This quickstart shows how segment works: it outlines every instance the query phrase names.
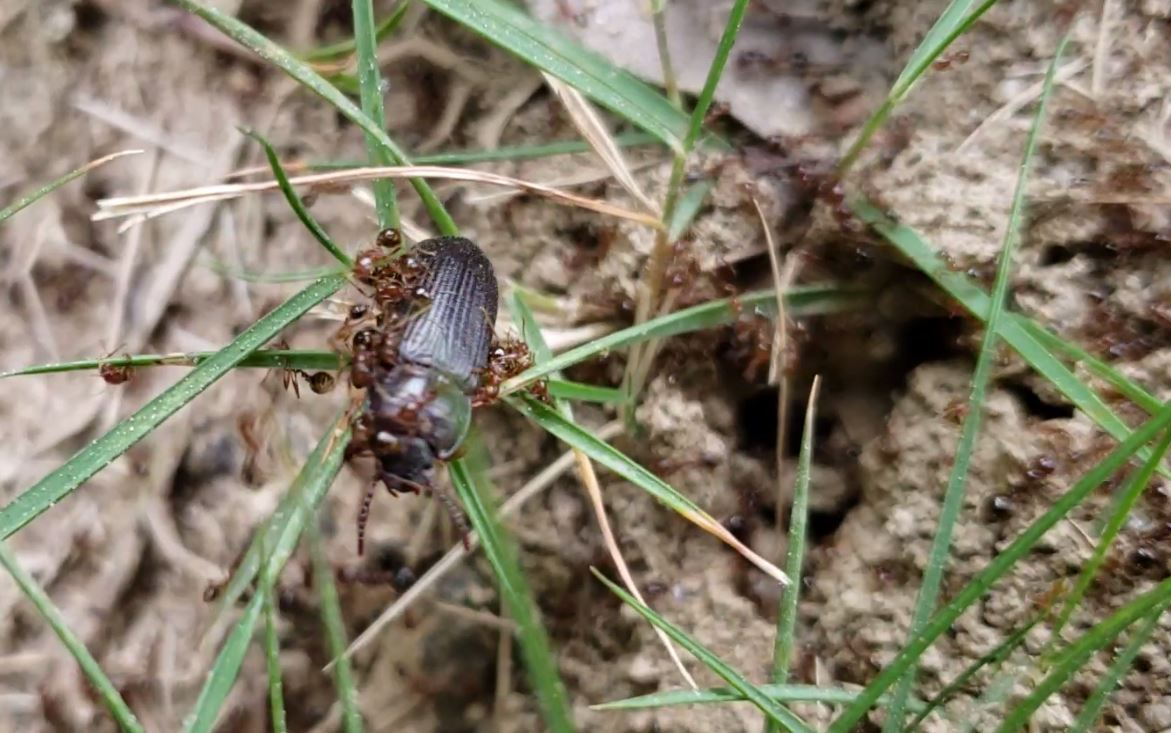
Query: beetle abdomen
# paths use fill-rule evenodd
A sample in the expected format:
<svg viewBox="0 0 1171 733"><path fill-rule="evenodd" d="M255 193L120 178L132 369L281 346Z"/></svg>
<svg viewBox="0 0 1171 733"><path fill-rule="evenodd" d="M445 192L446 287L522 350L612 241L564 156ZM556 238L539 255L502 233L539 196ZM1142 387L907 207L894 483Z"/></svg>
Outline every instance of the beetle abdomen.
<svg viewBox="0 0 1171 733"><path fill-rule="evenodd" d="M498 304L498 291L495 273L490 261L474 243L462 237L439 237L419 243L416 251L425 264L425 273L419 285L425 304L420 312L412 318L404 330L398 353L402 360L439 370L469 390L475 387L471 378L474 372L484 367L490 350Z"/></svg>

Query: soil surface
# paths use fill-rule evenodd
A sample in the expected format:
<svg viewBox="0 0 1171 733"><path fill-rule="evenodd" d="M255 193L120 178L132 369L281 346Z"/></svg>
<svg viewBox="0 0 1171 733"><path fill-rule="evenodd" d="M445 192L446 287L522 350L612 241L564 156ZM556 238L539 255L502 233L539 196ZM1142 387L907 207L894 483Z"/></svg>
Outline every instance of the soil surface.
<svg viewBox="0 0 1171 733"><path fill-rule="evenodd" d="M769 287L770 269L755 198L801 283L833 281L870 289L866 309L803 321L792 328L787 418L759 358L761 329L741 327L672 340L660 356L637 415L645 434L615 443L697 502L765 557L784 558L792 471L809 383L821 374L809 547L793 678L825 685L866 683L903 645L947 480L980 331L874 236L810 194L808 172L826 171L946 3L842 0L820 3L755 2L746 27L754 48L734 56L727 118L714 123L734 141L737 152L694 162L718 184L681 248L698 270L679 302L696 302L736 288ZM142 149L69 185L3 225L0 258L8 300L0 321L0 369L97 355L215 349L297 289L298 283L251 282L223 272L289 273L330 264L279 196L250 195L137 223L90 220L99 198L210 185L264 158L236 127L261 130L289 160L361 160L363 138L324 104L165 3L4 0L0 8L0 201L112 151ZM148 438L9 541L151 730L176 730L195 699L225 631L204 591L222 581L347 396L287 392L278 373L239 371L221 381ZM1163 1L1086 3L1077 15L1029 189L1031 217L1017 257L1012 304L1114 363L1161 399L1171 398L1171 8ZM1072 4L1006 0L989 12L911 94L859 164L850 182L918 231L957 269L991 283L1034 99ZM570 470L509 519L552 637L581 731L758 731L751 706L709 706L622 713L591 711L588 705L683 685L656 635L589 575L592 564L614 574L582 485ZM370 731L539 731L542 724L517 657L504 645L490 569L479 555L457 567L355 657L362 706ZM578 138L571 119L534 70L416 6L382 52L391 134L409 151L480 149ZM462 229L488 252L501 278L553 296L557 312L544 317L552 339L629 320L652 234L634 224L474 184L435 184ZM960 588L1114 444L1008 350L997 368L943 592ZM769 672L779 588L727 548L611 474L600 473L611 523L636 580L654 607L751 678ZM5 503L179 377L178 368L140 369L121 387L88 372L0 381L0 496ZM918 694L926 698L1032 618L1086 560L1117 481L1099 489L925 655ZM7 577L0 579L0 730L114 730L63 646ZM343 573L391 576L405 565L418 575L458 539L438 504L420 497L376 497L364 560L354 553L354 519L367 476L347 467L326 499L328 555ZM282 660L291 731L341 729L307 557L297 555L280 580ZM1150 485L1067 633L1078 633L1168 575L1171 496L1159 480ZM1164 622L1106 708L1103 731L1171 730L1171 628ZM216 3L295 50L346 37L348 2L241 0ZM498 491L511 495L565 448L503 407L477 414ZM1048 632L1038 625L1000 673L980 674L925 730L987 730L1002 708L979 698L998 684L1009 699L1027 692ZM596 156L587 154L476 166L637 207ZM370 242L377 230L365 191L319 190L312 213L351 251ZM265 666L259 647L250 652L218 730L268 730ZM1035 715L1033 731L1065 731L1111 659L1097 656ZM386 582L341 587L351 639L399 594ZM532 9L572 34L612 21L604 3L567 2ZM293 347L325 348L344 304L318 309L284 336ZM627 157L650 198L661 201L671 162L662 151L641 147ZM616 386L624 354L572 369L575 379ZM713 46L727 9L719 3L706 24L673 27ZM581 407L577 418L592 428L614 419L609 410ZM787 124L770 122L766 104L800 105ZM405 218L424 224L426 214L402 185ZM810 722L827 722L832 708L796 705ZM1132 425L1143 417L1118 396L1111 403ZM702 686L719 682L691 659L687 665ZM778 469L778 423L787 429ZM652 77L636 58L618 61ZM679 2L683 18L703 3Z"/></svg>

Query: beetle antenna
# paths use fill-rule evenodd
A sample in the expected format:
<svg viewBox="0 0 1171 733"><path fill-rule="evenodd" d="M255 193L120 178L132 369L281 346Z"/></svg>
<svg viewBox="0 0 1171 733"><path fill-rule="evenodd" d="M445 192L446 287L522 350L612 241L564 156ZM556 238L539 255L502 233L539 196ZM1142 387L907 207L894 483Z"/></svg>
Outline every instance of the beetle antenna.
<svg viewBox="0 0 1171 733"><path fill-rule="evenodd" d="M471 547L469 537L471 530L465 515L453 496L445 487L439 488L432 485L431 490L433 496L441 502L452 521L461 534L461 539L465 550L470 551Z"/></svg>
<svg viewBox="0 0 1171 733"><path fill-rule="evenodd" d="M373 500L377 484L377 481L372 481L368 486L361 503L357 519L357 555L362 556L364 552L365 531L370 512L371 505Z"/></svg>

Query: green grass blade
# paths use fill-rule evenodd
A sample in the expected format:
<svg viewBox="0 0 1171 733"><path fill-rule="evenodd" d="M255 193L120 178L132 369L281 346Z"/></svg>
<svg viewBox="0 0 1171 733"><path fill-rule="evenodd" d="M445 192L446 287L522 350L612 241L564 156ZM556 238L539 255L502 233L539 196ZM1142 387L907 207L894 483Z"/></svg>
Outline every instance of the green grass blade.
<svg viewBox="0 0 1171 733"><path fill-rule="evenodd" d="M382 82L376 51L377 43L372 4L371 0L352 0L352 13L361 106L362 110L373 125L382 130L386 129ZM393 180L387 179L373 181L372 186L380 229L398 228L399 220ZM367 134L366 138L369 161L375 166L391 166L394 162L386 148L374 136Z"/></svg>
<svg viewBox="0 0 1171 733"><path fill-rule="evenodd" d="M360 85L356 76L343 72L338 72L326 76L325 79L336 89L344 94L355 96L360 96Z"/></svg>
<svg viewBox="0 0 1171 733"><path fill-rule="evenodd" d="M0 373L0 379L21 376L94 370L103 365L132 367L175 366L194 367L206 362L220 352L201 352L116 356L37 365ZM294 350L271 349L254 351L235 365L239 367L338 371L343 365L341 358L336 352L320 350Z"/></svg>
<svg viewBox="0 0 1171 733"><path fill-rule="evenodd" d="M274 598L274 584L270 571L267 552L262 551L261 574L262 613L265 620L264 642L270 711L273 733L287 733L287 719L284 701L278 630L279 619Z"/></svg>
<svg viewBox="0 0 1171 733"><path fill-rule="evenodd" d="M641 489L687 520L726 543L767 574L785 585L789 582L781 571L740 543L706 512L692 501L624 454L567 418L563 413L530 396L506 396L506 402L523 415L570 447L579 451Z"/></svg>
<svg viewBox="0 0 1171 733"><path fill-rule="evenodd" d="M312 557L314 582L318 589L321 606L321 614L331 658L335 660L333 671L335 685L342 710L342 730L346 733L362 733L363 721L358 702L358 696L349 659L345 654L348 642L333 570L326 556L319 533L314 522L310 520L308 533L310 552Z"/></svg>
<svg viewBox="0 0 1171 733"><path fill-rule="evenodd" d="M1171 600L1171 579L1167 579L1094 626L1078 640L1067 648L1052 664L1052 670L1046 677L1035 684L1031 693L1006 716L995 733L1013 733L1026 727L1032 715L1045 701L1074 675L1082 669L1093 654L1111 644L1117 636L1137 620L1158 614Z"/></svg>
<svg viewBox="0 0 1171 733"><path fill-rule="evenodd" d="M174 0L180 6L204 20L268 62L276 66L311 91L321 97L378 142L397 165L408 165L412 164L403 151L390 139L385 130L373 122L353 102L304 62L244 23L218 10L191 0ZM459 230L428 183L420 178L411 178L411 182L436 226L444 234L456 234Z"/></svg>
<svg viewBox="0 0 1171 733"><path fill-rule="evenodd" d="M788 587L783 588L778 610L777 632L774 645L773 682L779 685L787 683L794 644L803 565L805 553L809 490L817 402L821 378L815 377L808 400L796 472L788 542L786 573L792 582Z"/></svg>
<svg viewBox="0 0 1171 733"><path fill-rule="evenodd" d="M68 626L60 611L36 581L23 567L6 543L0 540L0 562L12 577L17 585L74 658L90 683L94 687L105 706L123 731L131 733L144 733L144 729L122 697L83 643Z"/></svg>
<svg viewBox="0 0 1171 733"><path fill-rule="evenodd" d="M281 191L287 202L303 225L332 256L348 268L352 266L352 259L334 243L331 237L309 212L292 186L275 150L267 140L257 132L243 129L243 133L257 142L263 147L266 158Z"/></svg>
<svg viewBox="0 0 1171 733"><path fill-rule="evenodd" d="M656 90L629 73L618 69L606 59L556 31L541 24L514 5L503 0L422 0L429 6L514 54L531 66L557 77L594 101L648 132L675 150L682 150L684 138L688 135L689 119Z"/></svg>
<svg viewBox="0 0 1171 733"><path fill-rule="evenodd" d="M355 39L351 38L343 41L319 47L303 54L301 58L306 61L315 62L331 60L354 53L357 47ZM410 4L409 0L400 0L391 14L377 25L374 31L374 46L393 33L403 19Z"/></svg>
<svg viewBox="0 0 1171 733"><path fill-rule="evenodd" d="M138 150L132 151L123 151L105 156L90 162L46 184L40 188L22 197L0 211L0 224L18 212L26 208L66 184L84 175L90 171L115 159L128 155L143 152Z"/></svg>
<svg viewBox="0 0 1171 733"><path fill-rule="evenodd" d="M336 425L325 433L293 483L283 505L289 508L282 523L270 522L265 535L252 544L256 551L251 564L247 554L232 580L232 585L238 586L240 594L257 574L274 582L294 551L305 527L341 469L349 434L345 426ZM242 617L234 626L211 669L194 707L184 724L184 733L209 733L237 677L263 606L263 595L271 587L264 581L248 603ZM261 565L265 554L261 549L272 549L262 570Z"/></svg>
<svg viewBox="0 0 1171 733"><path fill-rule="evenodd" d="M714 97L715 91L721 78L732 48L738 36L748 4L748 0L735 0L732 5L704 84L697 98L696 104L690 116L687 134L683 143L683 151L685 155L693 150Z"/></svg>
<svg viewBox="0 0 1171 733"><path fill-rule="evenodd" d="M1027 319L1015 314L1003 323L1000 329L1001 338L1013 348L1035 370L1050 381L1057 390L1098 425L1116 439L1123 440L1131 432L1129 428L1103 401L1094 391L1068 369L1033 333L1040 326L1026 326ZM952 271L927 243L915 231L896 222L868 202L852 201L851 208L860 219L871 226L927 276L975 317L985 321L989 308L989 296L962 273ZM1160 475L1171 479L1171 473L1161 467ZM1149 455L1144 448L1140 458Z"/></svg>
<svg viewBox="0 0 1171 733"><path fill-rule="evenodd" d="M601 404L615 404L620 403L625 399L621 390L615 388L601 387L583 383L559 379L548 379L547 386L549 395L555 399L560 399Z"/></svg>
<svg viewBox="0 0 1171 733"><path fill-rule="evenodd" d="M904 649L878 673L854 702L844 710L828 729L829 733L849 733L878 700L904 673L937 638L948 630L956 620L988 591L995 582L1011 570L1036 544L1042 536L1111 476L1128 463L1138 450L1171 424L1171 401L1160 412L1133 432L1113 451L1091 469L990 562L987 567L956 593L955 597L933 617L920 634L912 638Z"/></svg>
<svg viewBox="0 0 1171 733"><path fill-rule="evenodd" d="M216 596L220 601L219 615L234 606L244 595L260 573L264 548L282 543L294 543L304 529L308 508L318 505L328 486L316 483L306 484L312 474L304 467L288 491L263 526L256 531L248 548L238 562L231 578ZM306 460L306 466L320 464L325 458L324 449L330 444L323 439ZM349 441L349 434L344 434L336 440L343 446Z"/></svg>
<svg viewBox="0 0 1171 733"><path fill-rule="evenodd" d="M707 196L713 188L713 184L709 181L700 181L689 188L680 196L672 211L668 225L667 242L675 242L685 233L698 214Z"/></svg>
<svg viewBox="0 0 1171 733"><path fill-rule="evenodd" d="M909 635L913 638L923 629L936 607L945 568L949 558L953 533L964 501L971 457L981 425L987 387L996 358L1001 323L1005 316L1007 294L1010 284L1014 256L1024 218L1025 192L1041 129L1044 123L1046 106L1053 87L1057 66L1068 40L1062 39L1049 66L1032 125L1028 135L1016 185L986 321L986 328L972 379L971 393L941 511L910 628ZM887 716L883 729L884 733L895 733L904 723L905 702L915 682L917 666L913 665L906 670L887 709Z"/></svg>
<svg viewBox="0 0 1171 733"><path fill-rule="evenodd" d="M596 569L591 568L594 575L633 610L689 652L736 691L764 713L766 717L788 731L796 731L800 733L814 733L814 729L789 710L765 694L762 689L755 686L689 635L640 602L620 587L610 581Z"/></svg>
<svg viewBox="0 0 1171 733"><path fill-rule="evenodd" d="M880 107L867 120L858 136L851 144L839 165L839 173L844 173L851 167L865 146L886 121L897 105L902 102L917 80L923 76L933 63L949 46L995 4L998 0L985 0L969 13L974 0L953 0L912 54L908 62Z"/></svg>
<svg viewBox="0 0 1171 733"><path fill-rule="evenodd" d="M1156 607L1133 633L1130 639L1106 672L1092 694L1086 701L1070 733L1089 733L1094 727L1109 696L1127 674L1141 650L1159 626L1160 619L1171 604L1171 598Z"/></svg>
<svg viewBox="0 0 1171 733"><path fill-rule="evenodd" d="M543 336L534 314L525 299L525 294L521 289L513 288L508 301L512 314L519 325L522 339L529 347L535 364L542 364L553 358L553 354ZM553 376L559 379L563 376L558 373ZM527 297L537 298L535 294Z"/></svg>
<svg viewBox="0 0 1171 733"><path fill-rule="evenodd" d="M605 703L590 705L591 709L602 711L657 708L682 705L739 702L748 700L745 696L732 688L721 687L701 690L671 690ZM792 702L816 702L832 704L849 704L857 698L858 691L798 684L769 684L756 686L757 690L779 703ZM923 708L923 701L911 700L910 707L917 711Z"/></svg>
<svg viewBox="0 0 1171 733"><path fill-rule="evenodd" d="M497 520L487 488L474 478L464 459L449 463L449 473L454 487L468 515L495 575L502 603L517 626L517 638L528 673L528 679L536 697L547 729L556 733L566 733L575 730L567 694L560 677L548 636L539 618L539 613L531 591L518 562L515 548Z"/></svg>
<svg viewBox="0 0 1171 733"><path fill-rule="evenodd" d="M1022 643L1027 635L1045 617L1044 613L1036 615L1029 623L1012 633L993 649L968 666L951 681L944 686L917 714L905 730L909 732L917 729L929 715L952 698L958 692L966 687L979 671L991 665L999 665Z"/></svg>
<svg viewBox="0 0 1171 733"><path fill-rule="evenodd" d="M184 722L184 733L210 733L221 708L232 688L250 645L254 629L261 614L263 603L262 594L258 593L248 603L241 618L234 627L217 656L192 713Z"/></svg>
<svg viewBox="0 0 1171 733"><path fill-rule="evenodd" d="M299 271L274 272L275 273L258 272L232 266L220 260L209 257L198 263L225 277L240 280L251 283L266 284L277 284L309 281L336 274L344 274L347 269L334 266L330 266Z"/></svg>
<svg viewBox="0 0 1171 733"><path fill-rule="evenodd" d="M719 299L671 313L616 332L569 350L542 364L538 364L502 384L502 393L514 392L543 377L605 352L652 339L670 337L733 323L743 313L776 313L776 295L774 290L749 293L735 298ZM813 285L791 289L786 292L786 312L790 318L839 312L862 306L868 293L830 285Z"/></svg>
<svg viewBox="0 0 1171 733"><path fill-rule="evenodd" d="M715 522L707 513L692 501L627 456L595 436L587 430L568 420L556 410L530 397L519 398L509 397L508 403L543 429L564 442L570 447L579 450L598 463L644 490L669 508L691 520L700 516Z"/></svg>
<svg viewBox="0 0 1171 733"><path fill-rule="evenodd" d="M1089 371L1111 385L1121 394L1152 415L1161 407L1161 402L1152 394L1141 386L1129 379L1114 367L1089 353L1078 345L1065 340L1041 325L1024 317L1014 314L1014 318L1027 333L1044 346L1052 351L1061 353L1076 363L1084 363Z"/></svg>
<svg viewBox="0 0 1171 733"><path fill-rule="evenodd" d="M1169 430L1139 470L1130 477L1119 492L1118 499L1089 559L1083 567L1073 589L1066 598L1052 630L1053 640L1056 641L1105 561L1107 554L1142 494L1149 484L1163 458L1171 447L1171 430Z"/></svg>
<svg viewBox="0 0 1171 733"><path fill-rule="evenodd" d="M7 538L62 499L152 431L244 359L315 305L338 290L345 281L340 277L329 277L317 281L253 324L229 344L195 368L175 384L79 452L0 510L0 539Z"/></svg>

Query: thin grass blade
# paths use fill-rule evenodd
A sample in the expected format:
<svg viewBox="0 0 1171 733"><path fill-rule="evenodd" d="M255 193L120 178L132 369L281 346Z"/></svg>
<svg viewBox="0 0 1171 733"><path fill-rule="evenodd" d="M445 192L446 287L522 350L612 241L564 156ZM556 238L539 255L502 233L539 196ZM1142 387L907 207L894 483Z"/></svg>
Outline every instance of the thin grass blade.
<svg viewBox="0 0 1171 733"><path fill-rule="evenodd" d="M280 644L278 632L279 619L274 598L275 592L268 559L268 553L262 548L261 574L262 614L265 620L264 643L270 712L273 733L287 733L287 718L284 700L282 674L280 658Z"/></svg>
<svg viewBox="0 0 1171 733"><path fill-rule="evenodd" d="M241 594L257 574L273 583L294 551L305 527L340 471L349 437L348 427L339 420L323 436L292 484L284 503L289 509L282 523L270 522L263 536L254 541L255 555L251 564L247 554L232 580L232 586L238 587ZM262 611L264 594L272 587L263 580L226 640L210 671L193 709L182 726L185 733L210 733L225 701L234 685ZM262 569L264 550L271 550Z"/></svg>
<svg viewBox="0 0 1171 733"><path fill-rule="evenodd" d="M849 733L884 693L889 689L938 637L950 629L958 617L986 593L993 584L1007 573L1033 548L1043 535L1121 468L1126 465L1141 448L1171 424L1171 401L1160 412L1134 431L1113 451L1091 469L991 561L988 566L956 593L953 599L934 615L921 633L911 639L905 648L877 674L855 701L836 718L827 733Z"/></svg>
<svg viewBox="0 0 1171 733"><path fill-rule="evenodd" d="M604 544L625 587L641 602L645 602L630 571L608 518L600 483L589 457L580 451L573 448L580 481L594 512ZM534 315L523 298L521 291L513 289L510 300L513 313L521 325L522 335L532 350L536 364L544 363L552 358L552 353L541 332ZM662 631L655 630L672 662L690 688L698 690L698 685L687 669L674 646ZM575 424L572 406L566 400L553 396L554 407L568 423ZM555 372L553 377L560 378L562 373ZM621 392L610 389L622 399Z"/></svg>
<svg viewBox="0 0 1171 733"><path fill-rule="evenodd" d="M795 641L796 624L806 543L806 532L816 409L820 388L820 377L815 377L810 390L796 472L790 520L786 572L792 582L782 592L778 610L777 630L774 647L773 684L782 685L787 682Z"/></svg>
<svg viewBox="0 0 1171 733"><path fill-rule="evenodd" d="M1160 400L1140 385L1132 381L1111 365L1094 356L1078 345L1062 338L1040 324L1015 313L1013 317L1028 334L1051 351L1063 354L1075 363L1084 363L1089 371L1106 382L1149 414L1153 414L1161 408Z"/></svg>
<svg viewBox="0 0 1171 733"><path fill-rule="evenodd" d="M193 367L204 363L220 352L200 352L116 356L37 365L0 373L0 379L21 376L96 370L104 365L135 368L159 366L174 366ZM239 367L335 371L345 366L337 352L319 350L296 350L270 349L254 351L235 365Z"/></svg>
<svg viewBox="0 0 1171 733"><path fill-rule="evenodd" d="M342 730L346 733L360 733L363 729L363 720L358 701L358 696L350 661L344 654L348 644L343 616L334 577L334 572L326 556L319 532L313 520L308 523L309 546L313 566L314 582L318 589L321 606L321 616L331 657L336 660L332 671L337 692L342 707Z"/></svg>
<svg viewBox="0 0 1171 733"><path fill-rule="evenodd" d="M0 211L0 225L15 214L68 183L105 164L121 157L138 154L144 151L138 150L126 150L101 157L54 180L34 191L22 197Z"/></svg>
<svg viewBox="0 0 1171 733"><path fill-rule="evenodd" d="M219 599L217 619L240 600L260 574L262 567L262 557L267 556L266 547L284 543L295 543L303 530L309 511L320 502L328 488L327 484L308 481L314 476L306 467L320 464L327 459L327 448L332 461L332 450L343 450L349 439L349 433L337 433L335 429L333 443L323 439L306 460L305 466L295 479L290 488L263 526L256 531L247 549L236 564L236 569L226 585L220 588L214 597Z"/></svg>
<svg viewBox="0 0 1171 733"><path fill-rule="evenodd" d="M1006 716L995 733L1014 733L1025 728L1034 712L1075 674L1081 670L1093 654L1111 644L1117 636L1137 620L1160 614L1171 601L1171 579L1167 579L1094 626L1053 661L1051 672L1035 684L1031 693Z"/></svg>
<svg viewBox="0 0 1171 733"><path fill-rule="evenodd" d="M244 331L231 343L201 363L179 381L107 433L90 444L0 510L0 539L6 538L63 499L87 480L143 438L248 356L315 305L334 293L344 284L345 280L336 276L321 279L298 293Z"/></svg>
<svg viewBox="0 0 1171 733"><path fill-rule="evenodd" d="M675 242L685 233L699 213L707 196L714 186L711 182L706 180L695 183L680 196L667 223L667 242Z"/></svg>
<svg viewBox="0 0 1171 733"><path fill-rule="evenodd" d="M23 567L14 552L0 539L0 562L12 577L20 589L33 605L39 614L52 629L72 656L122 731L129 733L146 733L144 729L121 695L83 643L68 626L63 616L44 590Z"/></svg>
<svg viewBox="0 0 1171 733"><path fill-rule="evenodd" d="M345 274L346 268L331 266L298 271L268 272L258 272L232 266L220 260L208 257L199 264L225 277L241 280L245 282L263 284L278 284L294 282L305 282L336 274Z"/></svg>
<svg viewBox="0 0 1171 733"><path fill-rule="evenodd" d="M505 394L517 391L539 379L595 356L639 342L689 333L732 323L744 313L776 314L776 296L774 290L754 292L733 298L719 299L671 313L613 333L560 354L542 364L538 364L504 383L500 391ZM867 292L830 285L812 285L792 289L786 293L786 312L792 317L829 314L860 307L866 300Z"/></svg>
<svg viewBox="0 0 1171 733"><path fill-rule="evenodd" d="M1134 507L1148 486L1163 458L1171 447L1171 431L1168 431L1142 466L1129 478L1120 491L1090 558L1084 565L1072 590L1066 598L1053 626L1052 632L1054 641L1060 638L1061 633L1105 562L1107 554L1130 516Z"/></svg>
<svg viewBox="0 0 1171 733"><path fill-rule="evenodd" d="M562 379L549 379L546 384L549 395L555 399L559 399L600 404L618 404L625 398L620 389L598 386Z"/></svg>
<svg viewBox="0 0 1171 733"><path fill-rule="evenodd" d="M263 147L269 165L281 191L290 207L304 226L330 254L348 269L353 265L352 259L334 243L331 237L309 212L292 186L275 150L267 140L257 132L244 129L243 133L257 142Z"/></svg>
<svg viewBox="0 0 1171 733"><path fill-rule="evenodd" d="M752 684L718 657L676 626L639 601L619 586L609 580L596 569L591 567L593 574L628 606L657 628L662 630L673 640L693 655L737 692L759 709L769 719L785 730L803 733L815 733L813 729L799 717L764 693L762 689Z"/></svg>
<svg viewBox="0 0 1171 733"><path fill-rule="evenodd" d="M275 65L308 89L321 97L378 142L397 165L411 165L403 151L390 139L385 130L377 125L341 92L305 63L246 24L216 9L191 0L174 0L180 6L199 17L258 55L267 62ZM412 177L411 182L438 229L444 234L458 234L458 228L430 186L422 179Z"/></svg>
<svg viewBox="0 0 1171 733"><path fill-rule="evenodd" d="M356 49L356 40L352 38L346 40L320 47L305 53L301 57L304 61L317 62L326 61L354 53ZM389 16L378 23L374 31L374 42L375 46L394 32L402 21L410 5L410 0L401 0Z"/></svg>
<svg viewBox="0 0 1171 733"><path fill-rule="evenodd" d="M1110 694L1127 674L1141 650L1158 628L1160 620L1171 604L1171 598L1156 607L1133 633L1130 639L1103 676L1097 687L1085 703L1070 733L1089 733L1094 727Z"/></svg>
<svg viewBox="0 0 1171 733"><path fill-rule="evenodd" d="M734 0L732 5L703 86L697 98L695 106L690 115L687 134L683 142L684 155L690 154L699 138L702 128L732 49L739 34L745 13L749 4L748 0Z"/></svg>
<svg viewBox="0 0 1171 733"><path fill-rule="evenodd" d="M377 39L371 0L352 0L353 26L361 105L362 110L373 125L382 130L386 129L382 82L377 56ZM373 181L372 186L380 229L398 229L399 219L393 181L384 179ZM366 134L368 156L371 164L377 166L390 166L393 162L391 155L375 136Z"/></svg>
<svg viewBox="0 0 1171 733"><path fill-rule="evenodd" d="M1013 198L986 321L986 328L972 379L971 393L937 527L909 632L912 638L922 630L935 610L946 564L949 558L953 533L964 501L971 457L981 425L986 392L996 358L1001 324L1005 317L1007 294L1010 286L1013 260L1025 214L1025 190L1040 134L1045 118L1045 110L1052 91L1057 65L1062 56L1068 39L1064 38L1059 45L1047 71L1044 87L1026 143ZM905 703L915 682L917 667L913 665L907 671L894 693L883 729L884 733L894 733L904 725Z"/></svg>
<svg viewBox="0 0 1171 733"><path fill-rule="evenodd" d="M514 5L503 0L423 0L425 4L514 54L530 65L562 80L596 102L643 129L674 149L681 149L689 124L688 118L657 91L631 74L616 68L609 61L556 31L541 24Z"/></svg>
<svg viewBox="0 0 1171 733"><path fill-rule="evenodd" d="M1037 327L1025 325L1027 319L1017 316L1006 319L999 330L1002 338L1036 371L1050 381L1057 390L1105 431L1118 440L1124 440L1131 430L1093 390L1075 375L1032 333ZM989 310L989 296L962 273L952 271L928 244L913 230L899 224L868 202L857 200L850 204L852 210L863 221L876 229L893 246L936 284L974 316L984 321ZM1160 475L1171 479L1171 473L1160 466ZM1139 455L1144 458L1150 454L1145 449Z"/></svg>
<svg viewBox="0 0 1171 733"><path fill-rule="evenodd" d="M627 456L566 418L556 410L531 397L506 397L508 404L571 448L579 451L643 490L685 519L726 543L761 570L784 585L789 583L787 576L772 564L762 558L732 535L709 514L689 499Z"/></svg>
<svg viewBox="0 0 1171 733"><path fill-rule="evenodd" d="M263 597L259 592L248 603L241 617L226 640L217 657L201 691L192 714L185 720L183 730L187 733L210 733L214 728L216 719L234 684L250 645L254 630L262 611Z"/></svg>
<svg viewBox="0 0 1171 733"><path fill-rule="evenodd" d="M539 613L531 591L518 562L515 549L497 519L486 487L476 480L463 459L449 463L449 475L495 574L502 602L517 626L517 638L528 673L528 678L537 699L547 729L556 733L568 733L575 730L567 693L562 682L547 633L539 618Z"/></svg>
<svg viewBox="0 0 1171 733"><path fill-rule="evenodd" d="M839 173L843 174L852 166L865 146L886 121L895 108L909 93L916 81L924 75L934 61L961 35L998 1L985 0L969 12L975 0L953 0L915 50L885 100L866 122L858 136L851 144L838 167Z"/></svg>
<svg viewBox="0 0 1171 733"><path fill-rule="evenodd" d="M600 711L646 709L684 705L737 702L748 701L744 695L732 688L720 687L698 690L671 690L604 703L591 705L591 709ZM757 690L779 703L794 702L814 702L832 704L849 704L857 698L859 689L848 690L840 688L797 684L767 684L756 686ZM909 705L912 710L919 711L925 706L921 700L911 700Z"/></svg>
<svg viewBox="0 0 1171 733"><path fill-rule="evenodd" d="M1021 645L1029 632L1047 616L1044 612L1034 616L1029 623L1014 631L989 652L968 666L925 704L907 727L908 732L916 730L929 715L948 701L958 692L966 688L978 672L986 667L1000 665L1015 649Z"/></svg>

